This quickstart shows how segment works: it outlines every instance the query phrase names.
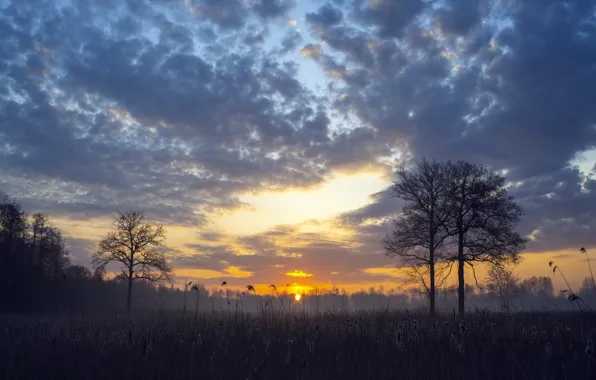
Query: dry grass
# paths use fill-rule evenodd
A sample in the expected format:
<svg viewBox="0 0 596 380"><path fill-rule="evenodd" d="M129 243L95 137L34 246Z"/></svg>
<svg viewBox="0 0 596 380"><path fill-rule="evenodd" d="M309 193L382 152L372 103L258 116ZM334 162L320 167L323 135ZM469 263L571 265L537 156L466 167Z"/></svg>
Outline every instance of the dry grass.
<svg viewBox="0 0 596 380"><path fill-rule="evenodd" d="M595 323L592 315L556 314L523 314L512 316L483 313L472 314L462 323L451 317L443 317L433 320L415 314L371 313L350 314L341 312L310 317L299 315L286 316L229 314L211 315L185 319L175 314L158 317L150 315L135 316L133 321L118 317L66 319L0 316L0 373L2 378L19 379L234 379L480 379L590 379L595 377L593 346Z"/></svg>

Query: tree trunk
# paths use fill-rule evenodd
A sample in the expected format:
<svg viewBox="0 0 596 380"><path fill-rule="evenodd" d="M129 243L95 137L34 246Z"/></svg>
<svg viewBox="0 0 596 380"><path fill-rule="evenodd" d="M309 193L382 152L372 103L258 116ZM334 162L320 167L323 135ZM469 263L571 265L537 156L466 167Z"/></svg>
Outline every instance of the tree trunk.
<svg viewBox="0 0 596 380"><path fill-rule="evenodd" d="M430 255L431 258L430 269L430 285L429 298L430 304L429 313L431 317L434 317L436 312L435 310L436 304L436 295L435 272L435 266L433 254Z"/></svg>
<svg viewBox="0 0 596 380"><path fill-rule="evenodd" d="M464 257L463 234L459 233L458 250L458 255L457 259L458 263L458 306L459 316L463 319L465 312L465 289L464 268L465 262Z"/></svg>
<svg viewBox="0 0 596 380"><path fill-rule="evenodd" d="M132 290L133 280L132 273L129 273L128 283L127 294L127 314L129 317L131 312L132 298Z"/></svg>
<svg viewBox="0 0 596 380"><path fill-rule="evenodd" d="M197 298L196 303L195 318L198 318L199 313L199 309L200 293L200 288L197 284Z"/></svg>
<svg viewBox="0 0 596 380"><path fill-rule="evenodd" d="M436 311L435 312L436 303L436 294L435 271L435 235L436 230L434 224L434 214L435 213L431 212L429 244L429 273L430 277L429 302L429 315L434 318Z"/></svg>

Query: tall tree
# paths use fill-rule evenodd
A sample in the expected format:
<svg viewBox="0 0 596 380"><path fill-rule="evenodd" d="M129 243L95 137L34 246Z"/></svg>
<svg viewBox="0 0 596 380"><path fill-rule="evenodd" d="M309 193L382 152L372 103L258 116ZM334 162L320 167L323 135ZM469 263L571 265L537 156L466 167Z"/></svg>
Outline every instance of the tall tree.
<svg viewBox="0 0 596 380"><path fill-rule="evenodd" d="M51 279L56 279L63 273L63 269L69 265L68 254L64 239L60 230L51 224L48 215L43 213L34 213L30 225L31 234L29 239L30 243L30 261L33 266L41 268L46 278Z"/></svg>
<svg viewBox="0 0 596 380"><path fill-rule="evenodd" d="M165 239L165 231L162 225L154 226L146 223L143 213L128 211L130 212L119 213L113 220L115 231L109 233L100 241L98 251L92 256L92 262L95 268L104 267L111 262L120 263L122 272L119 276L127 281L127 313L131 312L133 281L138 280L145 280L151 282L171 281L172 271L171 267L167 261L164 253L157 249L163 247Z"/></svg>
<svg viewBox="0 0 596 380"><path fill-rule="evenodd" d="M449 259L456 262L458 266L458 309L461 317L465 312L465 266L468 265L474 272L474 263L490 263L496 265L501 265L506 262L516 262L519 258L519 252L523 249L526 239L522 238L514 229L524 213L522 209L507 192L505 178L491 171L485 166L472 164L462 161L450 165L451 183L451 203L450 208L452 212L448 229L450 235L454 238L458 251Z"/></svg>
<svg viewBox="0 0 596 380"><path fill-rule="evenodd" d="M397 172L397 178L390 190L390 196L401 199L405 202L401 214L393 222L393 231L384 238L385 253L391 257L397 257L401 260L401 264L410 268L411 276L417 278L429 300L429 311L431 315L435 315L437 264L441 256L440 249L449 235L446 226L450 219L452 212L450 196L450 165L429 161L425 159L417 163L414 171L409 171L402 167Z"/></svg>
<svg viewBox="0 0 596 380"><path fill-rule="evenodd" d="M0 192L0 295L3 301L0 307L10 309L19 302L19 290L27 276L24 257L23 254L26 248L25 240L27 232L27 220L26 215L19 202Z"/></svg>

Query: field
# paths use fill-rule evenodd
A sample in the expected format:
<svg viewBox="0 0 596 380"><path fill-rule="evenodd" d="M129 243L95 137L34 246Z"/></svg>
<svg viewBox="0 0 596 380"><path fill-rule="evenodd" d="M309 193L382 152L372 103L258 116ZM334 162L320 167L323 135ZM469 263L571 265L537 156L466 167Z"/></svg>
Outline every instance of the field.
<svg viewBox="0 0 596 380"><path fill-rule="evenodd" d="M136 315L131 320L121 317L57 318L53 317L41 318L14 316L0 316L0 375L2 379L316 379L358 380L379 379L592 379L596 376L596 362L593 350L596 322L592 314L519 314L512 316L479 312L468 316L463 324L451 315L430 320L427 316L404 313L369 313L351 314L339 312L314 316L282 315L209 314L197 318L178 315Z"/></svg>

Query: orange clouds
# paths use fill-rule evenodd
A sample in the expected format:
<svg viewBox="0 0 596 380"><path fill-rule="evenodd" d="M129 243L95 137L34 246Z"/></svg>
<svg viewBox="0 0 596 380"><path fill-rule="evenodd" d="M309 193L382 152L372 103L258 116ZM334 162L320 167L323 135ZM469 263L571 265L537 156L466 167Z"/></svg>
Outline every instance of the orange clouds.
<svg viewBox="0 0 596 380"><path fill-rule="evenodd" d="M294 271L285 273L287 276L305 278L311 277L314 275L300 270L294 270Z"/></svg>

